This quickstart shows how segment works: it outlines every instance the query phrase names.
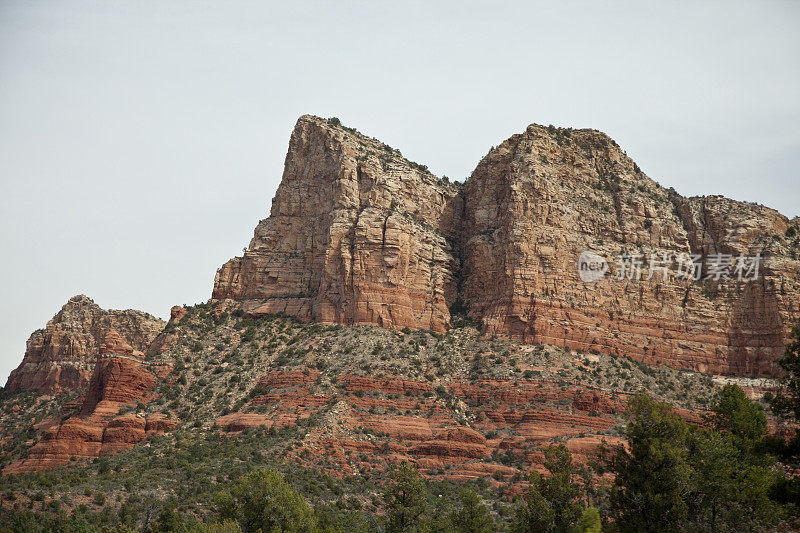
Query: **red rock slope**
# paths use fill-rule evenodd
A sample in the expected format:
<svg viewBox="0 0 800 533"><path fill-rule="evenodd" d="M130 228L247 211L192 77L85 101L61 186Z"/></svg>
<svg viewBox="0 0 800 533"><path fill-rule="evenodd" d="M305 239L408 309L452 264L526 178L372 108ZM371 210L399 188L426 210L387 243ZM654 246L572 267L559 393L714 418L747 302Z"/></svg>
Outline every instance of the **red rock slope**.
<svg viewBox="0 0 800 533"><path fill-rule="evenodd" d="M158 377L165 377L171 370L171 366L165 365L147 367L139 358L143 355L123 340L119 333L112 329L107 332L79 415L71 417L63 421L51 420L38 443L31 448L26 458L11 464L3 470L4 474L35 471L58 467L75 460L90 459L129 448L151 436L168 431L177 426L178 422L159 413L153 413L146 417L133 414L119 414L121 406L147 402Z"/></svg>

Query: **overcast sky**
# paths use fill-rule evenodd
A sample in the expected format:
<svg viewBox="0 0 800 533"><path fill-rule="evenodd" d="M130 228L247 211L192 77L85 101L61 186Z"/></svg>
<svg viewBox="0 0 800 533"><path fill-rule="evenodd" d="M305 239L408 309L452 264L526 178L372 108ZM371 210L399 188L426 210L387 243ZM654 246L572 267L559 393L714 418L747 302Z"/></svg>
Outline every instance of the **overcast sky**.
<svg viewBox="0 0 800 533"><path fill-rule="evenodd" d="M600 2L370 2L46 2L1 0L0 5L0 232L2 304L0 308L0 385L21 360L29 333L43 325L71 296L84 292L104 308L137 308L167 318L171 305L206 301L210 296L215 269L246 246L259 219L265 218L282 171L289 136L297 116L305 113L339 117L343 123L384 141L439 174L463 180L489 148L531 123L597 128L611 135L649 176L685 195L716 194L762 203L792 217L800 214L797 157L800 153L800 2L616 2L612 8Z"/></svg>

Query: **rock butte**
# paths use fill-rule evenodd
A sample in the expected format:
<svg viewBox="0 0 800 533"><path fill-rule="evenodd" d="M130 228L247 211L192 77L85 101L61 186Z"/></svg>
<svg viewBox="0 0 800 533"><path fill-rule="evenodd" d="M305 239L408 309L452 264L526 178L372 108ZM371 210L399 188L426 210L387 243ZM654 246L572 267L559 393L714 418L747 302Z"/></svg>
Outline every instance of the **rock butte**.
<svg viewBox="0 0 800 533"><path fill-rule="evenodd" d="M225 263L216 274L212 299L234 299L253 315L278 312L323 323L370 324L391 328L447 330L453 305L465 306L488 334L503 334L526 343L546 343L570 349L624 355L652 364L734 375L770 375L800 314L800 262L796 261L798 244L784 238L789 227L799 228L800 219L790 220L770 208L716 196L685 198L648 178L611 138L595 130L570 130L532 125L488 152L463 187L445 182L380 142L315 116L300 117L291 136L283 177L268 217L260 222L245 253ZM578 278L577 257L589 248L611 260L623 251L659 256L728 254L763 257L756 280L686 280L659 272L648 280L618 280L613 263L609 275L591 285Z"/></svg>
<svg viewBox="0 0 800 533"><path fill-rule="evenodd" d="M94 370L95 363L105 336L111 329L115 330L121 341L128 344L133 349L143 352L163 329L165 322L142 311L128 310L103 310L86 296L78 295L70 299L54 317L47 323L46 327L31 334L22 363L9 376L6 387L10 391L32 390L51 394L66 390L74 390L86 388Z"/></svg>
<svg viewBox="0 0 800 533"><path fill-rule="evenodd" d="M305 115L299 119L290 140L283 178L272 204L271 216L259 223L245 255L231 260L217 272L212 298L244 300L252 313L282 312L301 318L330 323L373 324L390 328L412 327L442 332L448 327L450 306L457 296L458 257L455 247L463 203L458 187L444 182L401 157L400 153L377 141L339 127L330 126L322 119Z"/></svg>
<svg viewBox="0 0 800 533"><path fill-rule="evenodd" d="M649 363L715 373L756 376L771 374L800 310L799 241L786 238L800 223L762 206L717 197L685 198L647 178L610 137L594 130L567 130L533 125L489 151L464 185L443 181L383 143L318 117L302 116L291 135L284 173L268 218L260 222L244 255L227 261L216 274L212 296L215 316L235 306L251 316L278 313L319 322L447 331L456 312L466 311L487 335L504 335L525 343L543 343L582 351L623 355ZM585 455L619 420L625 397L581 385L511 380L469 380L467 375L448 376L445 392L457 405L469 403L476 414L471 428L431 398L434 383L395 376L341 375L342 395L335 399L317 391L318 370L308 367L301 371L269 371L256 384L264 393L251 397L245 407L259 406L263 413L231 412L210 422L231 435L255 426L289 427L314 414L324 421L306 435L302 447L339 465L329 473L337 475L375 468L376 457L408 458L427 471L457 464L448 477L513 476L518 470L493 462L492 455L513 449L534 465L542 461L532 446L563 439L578 456ZM122 407L148 403L158 383L174 384L178 377L170 365L152 362L176 347L176 331L188 310L174 306L169 324L140 311L103 310L86 296L75 296L42 329L31 334L22 363L8 378L7 390L48 393L86 391L35 428L39 436L26 457L6 466L4 473L40 470L129 448L151 436L174 428L181 422L159 412L144 416L119 413ZM591 285L578 279L577 256L588 248L611 259L623 250L646 254L760 254L763 258L758 279L688 282L677 278L619 281L610 274ZM383 443L352 439L353 428L365 428L388 437ZM490 434L511 429L515 438L488 438ZM353 451L366 459L353 465ZM389 399L369 397L374 391Z"/></svg>

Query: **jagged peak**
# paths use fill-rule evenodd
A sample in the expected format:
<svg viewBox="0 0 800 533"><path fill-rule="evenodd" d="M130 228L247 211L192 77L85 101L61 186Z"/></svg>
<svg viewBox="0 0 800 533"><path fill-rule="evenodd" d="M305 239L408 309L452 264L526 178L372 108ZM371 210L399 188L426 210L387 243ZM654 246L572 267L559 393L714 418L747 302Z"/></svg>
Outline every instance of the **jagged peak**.
<svg viewBox="0 0 800 533"><path fill-rule="evenodd" d="M78 294L68 299L67 304L73 304L93 306L97 305L93 299L83 294Z"/></svg>
<svg viewBox="0 0 800 533"><path fill-rule="evenodd" d="M338 117L323 118L315 115L305 114L297 119L290 143L290 147L294 144L294 140L304 131L313 128L320 132L324 132L337 141L352 144L356 149L356 153L347 153L358 162L362 162L370 158L377 158L386 169L385 164L389 162L406 167L428 178L431 184L448 186L454 188L460 187L464 182L452 181L445 176L438 176L431 171L427 165L419 163L405 157L400 150L391 146L377 138L364 134L355 128L344 125Z"/></svg>

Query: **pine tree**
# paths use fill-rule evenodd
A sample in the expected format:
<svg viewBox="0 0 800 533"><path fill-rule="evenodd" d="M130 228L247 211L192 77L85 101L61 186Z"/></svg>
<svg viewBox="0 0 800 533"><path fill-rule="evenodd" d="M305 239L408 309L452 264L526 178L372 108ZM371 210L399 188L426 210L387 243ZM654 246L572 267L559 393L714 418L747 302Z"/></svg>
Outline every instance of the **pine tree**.
<svg viewBox="0 0 800 533"><path fill-rule="evenodd" d="M387 533L416 532L421 530L421 522L428 507L426 486L418 471L409 465L408 461L403 461L390 475L391 483L387 488L384 498L387 509Z"/></svg>
<svg viewBox="0 0 800 533"><path fill-rule="evenodd" d="M576 481L577 469L573 466L571 454L564 444L550 446L543 451L545 456L544 465L550 475L546 477L534 471L530 476L531 489L524 495L521 505L517 506L514 530L520 533L527 532L563 532L572 531L579 523L583 510L581 499L582 494L580 486Z"/></svg>
<svg viewBox="0 0 800 533"><path fill-rule="evenodd" d="M235 520L245 533L260 531L280 531L286 533L314 533L318 531L317 520L312 509L298 492L293 490L283 479L280 474L274 471L260 470L249 474L237 482L230 491L223 491L217 495L217 505L221 521Z"/></svg>
<svg viewBox="0 0 800 533"><path fill-rule="evenodd" d="M490 533L496 531L496 527L489 511L486 507L480 500L477 494L471 490L465 490L460 493L461 509L452 513L451 522L456 531L467 533Z"/></svg>

